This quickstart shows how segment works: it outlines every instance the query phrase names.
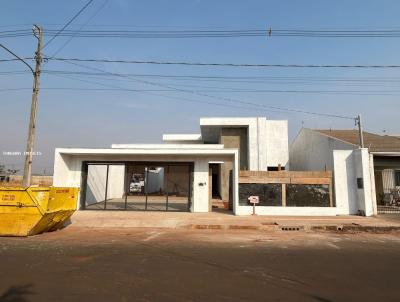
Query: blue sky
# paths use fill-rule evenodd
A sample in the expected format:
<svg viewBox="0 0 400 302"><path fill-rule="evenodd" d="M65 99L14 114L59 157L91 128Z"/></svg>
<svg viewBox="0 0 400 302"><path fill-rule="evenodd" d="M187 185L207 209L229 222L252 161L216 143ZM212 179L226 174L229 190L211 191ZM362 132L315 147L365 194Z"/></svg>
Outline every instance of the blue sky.
<svg viewBox="0 0 400 302"><path fill-rule="evenodd" d="M74 75L75 80L42 73L39 103L36 149L43 154L35 158L34 172L52 171L54 147L108 147L112 143L139 143L160 142L163 133L198 133L199 118L203 116L266 116L272 119L288 119L291 140L302 126L313 128L354 128L353 121L258 109L233 108L186 101L177 98L218 103L223 101L180 92L162 92L163 97L141 92L116 91L48 90L44 88L102 88L101 83L130 89L155 89L131 79L78 76ZM399 118L400 106L400 70L392 69L375 70L369 69L311 69L196 67L84 63L110 72L142 74L251 77L283 77L281 81L267 80L232 82L145 78L151 81L184 89L231 89L324 91L320 93L267 92L207 92L209 94L267 105L354 116L363 113L366 130L380 133L384 130L400 134ZM265 28L312 29L400 29L398 14L400 7L400 1L239 1L171 0L147 1L109 0L97 16L91 17L106 0L97 0L68 28L77 29L88 22L84 29L176 30L189 29L261 29ZM57 56L65 57L232 63L312 64L400 64L399 54L400 38L385 39L361 38L354 39L338 38L251 37L223 39L114 39L74 38ZM0 92L2 130L0 132L0 161L21 167L23 157L2 155L3 151L24 151L31 95L29 90L15 91L1 91L6 88L30 88L33 78L28 74L0 75ZM61 28L87 1L28 1L4 1L0 13L0 31L30 28L33 23L43 26L44 30ZM0 38L0 42L22 56L32 56L36 43L33 37ZM89 71L66 63L50 61L42 65L43 69L54 70ZM20 62L0 63L0 72L25 70ZM51 55L68 39L58 36L43 52ZM370 79L370 82L320 81L314 79ZM8 54L1 49L0 59L10 58ZM398 78L392 82L378 80L387 78ZM341 93L329 93L325 91L346 91ZM81 80L100 83L91 84Z"/></svg>

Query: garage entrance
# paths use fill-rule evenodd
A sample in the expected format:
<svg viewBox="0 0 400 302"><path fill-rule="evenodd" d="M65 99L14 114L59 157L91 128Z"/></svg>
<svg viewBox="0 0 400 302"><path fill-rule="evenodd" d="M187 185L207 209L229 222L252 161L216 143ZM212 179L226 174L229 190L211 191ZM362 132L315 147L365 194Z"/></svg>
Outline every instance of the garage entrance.
<svg viewBox="0 0 400 302"><path fill-rule="evenodd" d="M90 210L116 210L151 211L172 211L183 212L190 211L191 203L193 175L193 163L170 163L148 162L125 162L121 163L111 162L83 162L81 202L81 209Z"/></svg>

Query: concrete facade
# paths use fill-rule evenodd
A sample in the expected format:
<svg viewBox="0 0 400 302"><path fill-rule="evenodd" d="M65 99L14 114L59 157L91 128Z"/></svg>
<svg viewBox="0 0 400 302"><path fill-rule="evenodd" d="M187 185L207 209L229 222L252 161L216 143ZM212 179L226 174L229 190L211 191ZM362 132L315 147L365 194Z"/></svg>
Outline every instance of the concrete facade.
<svg viewBox="0 0 400 302"><path fill-rule="evenodd" d="M233 148L238 149L238 153L240 170L248 170L248 159L247 140L248 142L247 129L245 128L222 128L220 131L220 138L219 143L223 145L226 148ZM231 178L232 164L233 163L229 162L220 164L219 174L220 176L219 185L219 189L220 195L222 200L229 201L229 193Z"/></svg>
<svg viewBox="0 0 400 302"><path fill-rule="evenodd" d="M278 121L268 120L263 117L252 117L248 118L200 118L200 134L167 134L163 135L164 142L168 144L186 144L189 142L195 144L219 144L224 146L224 148L234 148L239 150L239 156L240 170L265 171L269 169L288 169L289 156L288 135L288 125L287 121ZM230 193L229 190L231 179L232 163L220 163L219 172L219 192L222 200L228 201Z"/></svg>
<svg viewBox="0 0 400 302"><path fill-rule="evenodd" d="M328 216L354 214L372 215L376 213L374 158L367 150L310 129L302 129L292 144L289 153L287 121L272 121L259 117L254 118L201 118L200 123L201 134L168 134L163 136L164 144L113 144L111 148L101 149L57 148L55 154L53 186L81 187L85 173L82 169L85 163L108 163L110 180L107 193L108 198L122 198L126 191L127 177L138 171L132 169L143 170L146 163L154 163L154 169L163 164L182 163L173 167L168 165L174 172L168 180L163 176L166 171L152 172L151 191L173 193L176 189L175 183L183 184L188 172L182 171L190 164L190 181L179 188L183 196L190 196L190 212L210 212L211 206L213 175L218 175L219 194L224 201L229 200L231 208L236 215L250 215L254 209L249 205L239 205L238 183L240 170L261 171L275 170L278 168L303 171L332 170L334 175L334 206L327 207L291 206L257 206L257 215L315 215ZM104 172L104 166L94 167L87 175L87 185L90 189L89 201L96 202L102 199ZM135 162L135 169L128 164Z"/></svg>
<svg viewBox="0 0 400 302"><path fill-rule="evenodd" d="M377 214L377 210L375 188L375 180L373 158L366 148L362 149L355 145L344 142L311 129L302 129L291 145L290 150L290 164L291 170L307 171L320 170L332 170L334 175L335 209L337 215L358 214L369 216Z"/></svg>
<svg viewBox="0 0 400 302"><path fill-rule="evenodd" d="M377 213L376 208L376 203L374 187L374 171L371 165L371 163L373 168L373 159L369 154L367 149L359 149L355 150L333 150L334 164L334 174L335 194L336 206L338 210L338 214L346 215L347 214L361 214L367 216L375 215ZM362 180L362 188L358 185L357 180Z"/></svg>
<svg viewBox="0 0 400 302"><path fill-rule="evenodd" d="M284 120L268 120L264 117L255 117L233 118L217 117L219 118L200 118L200 127L201 133L197 134L167 134L163 135L164 142L168 144L187 144L188 142L198 144L216 144L221 143L221 139L222 131L236 131L232 129L247 129L238 131L246 131L247 134L242 133L241 137L246 137L247 142L245 147L242 140L240 152L247 154L247 165L246 169L254 171L267 171L269 167L276 167L280 166L288 169L289 157L288 128L288 122Z"/></svg>
<svg viewBox="0 0 400 302"><path fill-rule="evenodd" d="M202 148L198 149L194 148L170 148L160 145L159 148L143 149L140 145L137 149L131 144L129 149L90 149L68 148L56 148L55 155L53 185L56 186L81 187L82 177L82 166L84 162L105 162L109 163L136 162L190 162L194 164L192 195L190 212L208 212L209 206L209 189L208 185L209 163L215 161L232 162L233 174L234 179L233 184L233 202L237 204L238 192L237 186L238 168L238 151L235 149L222 149L218 146L208 145L208 149ZM116 184L111 184L111 186L118 186L122 174L116 178ZM76 207L80 208L79 201ZM98 187L103 185L99 182Z"/></svg>
<svg viewBox="0 0 400 302"><path fill-rule="evenodd" d="M247 129L247 146L248 170L255 171L267 171L269 167L287 167L289 160L288 125L288 121L276 121L268 120L264 117L256 117L252 118L200 118L201 137L204 143L218 143L221 135L221 129L228 128L243 128Z"/></svg>
<svg viewBox="0 0 400 302"><path fill-rule="evenodd" d="M193 185L191 193L191 212L208 212L211 208L211 189L210 164L219 174L219 192L223 200L229 200L231 208L235 214L249 214L249 207L238 206L238 180L239 170L265 171L280 168L289 169L288 122L284 121L271 121L261 117L250 118L201 118L200 123L200 134L167 134L163 135L164 144L113 144L110 149L68 149L58 148L55 153L54 174L53 185L58 186L65 186L80 187L82 183L82 165L86 162L106 162L118 174L108 178L113 180L108 189L107 196L120 198L124 193L123 187L127 180L125 173L132 174L133 171L122 171L124 166L117 166L118 163L138 162L191 163L193 167ZM93 202L101 200L102 182L88 175L88 184L92 192ZM163 190L170 191L169 184L163 183ZM299 209L299 213L305 214L307 210ZM283 209L288 213L296 209ZM179 178L179 172L174 177Z"/></svg>

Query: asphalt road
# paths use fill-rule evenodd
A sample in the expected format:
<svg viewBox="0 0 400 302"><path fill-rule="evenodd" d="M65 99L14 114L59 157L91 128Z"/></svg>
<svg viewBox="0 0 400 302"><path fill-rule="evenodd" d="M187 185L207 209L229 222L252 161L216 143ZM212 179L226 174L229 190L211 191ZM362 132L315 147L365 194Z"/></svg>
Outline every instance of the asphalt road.
<svg viewBox="0 0 400 302"><path fill-rule="evenodd" d="M68 228L61 231L28 238L0 238L0 302L33 301L254 301L400 301L400 234L344 234L288 232L267 233L243 231L180 230L130 229L106 230Z"/></svg>

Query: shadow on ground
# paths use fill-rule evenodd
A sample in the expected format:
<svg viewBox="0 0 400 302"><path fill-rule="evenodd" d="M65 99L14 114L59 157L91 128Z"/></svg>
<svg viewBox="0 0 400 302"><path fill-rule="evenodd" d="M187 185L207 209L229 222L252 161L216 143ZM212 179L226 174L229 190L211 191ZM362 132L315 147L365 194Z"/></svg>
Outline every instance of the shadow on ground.
<svg viewBox="0 0 400 302"><path fill-rule="evenodd" d="M25 284L27 285L13 286L12 286L3 293L0 297L0 302L29 302L28 296L33 295L34 293L31 289L33 285L31 284Z"/></svg>

